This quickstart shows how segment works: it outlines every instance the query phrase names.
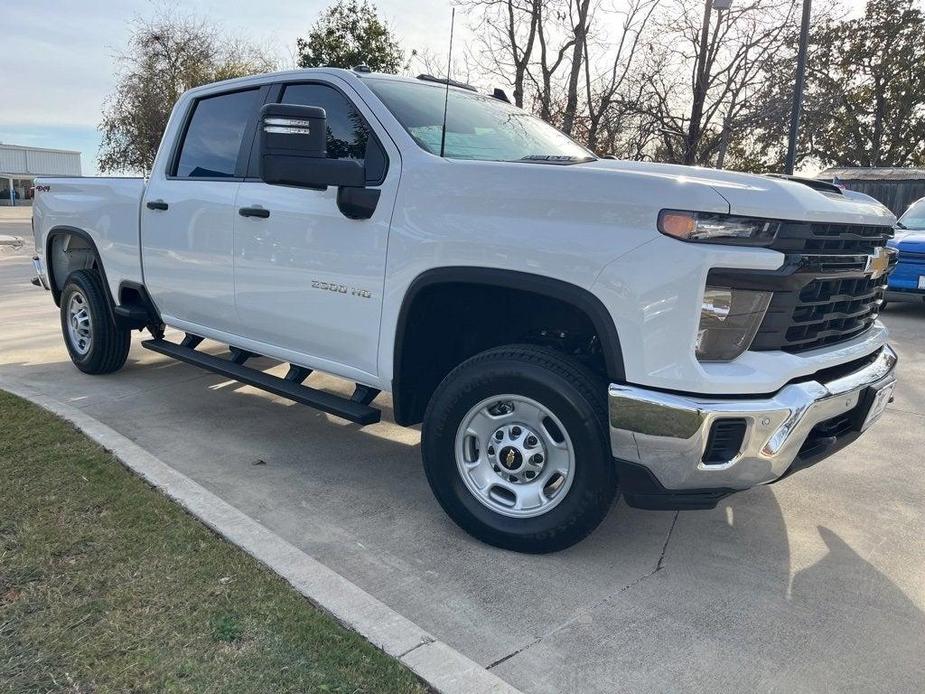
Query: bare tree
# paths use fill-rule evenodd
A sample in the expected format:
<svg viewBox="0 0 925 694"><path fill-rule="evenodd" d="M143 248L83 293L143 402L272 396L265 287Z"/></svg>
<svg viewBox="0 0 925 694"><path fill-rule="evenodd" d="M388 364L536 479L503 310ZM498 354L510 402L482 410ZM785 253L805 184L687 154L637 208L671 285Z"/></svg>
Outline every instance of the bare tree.
<svg viewBox="0 0 925 694"><path fill-rule="evenodd" d="M642 96L639 82L636 76L640 43L661 0L629 0L626 10L616 15L623 17L620 33L607 66L603 69L592 67L591 53L594 46L589 44L583 55L587 127L583 138L590 149L599 151L600 133L606 122L613 126L626 121ZM608 150L613 150L617 134L612 126L609 131ZM608 44L598 47L602 53L607 52ZM630 93L624 94L626 87L632 87Z"/></svg>
<svg viewBox="0 0 925 694"><path fill-rule="evenodd" d="M528 69L528 74L534 85L536 108L539 116L546 121L555 122L565 107L557 107L558 97L554 77L565 62L569 51L575 44L573 29L569 26L568 19L573 0L560 0L544 0L538 5L537 38L539 46L538 59L533 67Z"/></svg>
<svg viewBox="0 0 925 694"><path fill-rule="evenodd" d="M561 129L567 134L571 135L573 131L578 104L579 78L586 53L587 43L590 26L590 16L591 5L590 0L575 0L569 3L569 12L572 19L571 26L571 33L572 51L569 76L567 84L566 101L562 121Z"/></svg>
<svg viewBox="0 0 925 694"><path fill-rule="evenodd" d="M542 118L557 125L569 135L580 131L579 123L585 115L583 69L587 58L595 13L600 5L600 0L462 0L462 4L475 19L476 41L473 52L483 73L512 84L515 105L528 105Z"/></svg>
<svg viewBox="0 0 925 694"><path fill-rule="evenodd" d="M464 0L460 4L476 17L475 29L477 44L473 53L476 57L478 66L486 73L505 82L511 80L514 102L519 108L524 106L527 71L532 58L542 13L541 8L544 0Z"/></svg>
<svg viewBox="0 0 925 694"><path fill-rule="evenodd" d="M492 77L515 85L515 101L598 152L683 163L760 167L754 130L767 114L760 111L755 98L780 68L775 61L796 25L800 0L736 0L731 10L705 12L704 0L464 0L464 4L476 20L478 69ZM821 0L821 6L838 0Z"/></svg>
<svg viewBox="0 0 925 694"><path fill-rule="evenodd" d="M420 50L414 49L410 52L409 58L403 69L403 75L415 77L422 74L427 74L436 77L444 77L447 70L448 64L447 56L438 54L427 47ZM472 57L467 52L460 55L454 55L449 76L454 80L468 83L473 76L473 68L471 64Z"/></svg>
<svg viewBox="0 0 925 694"><path fill-rule="evenodd" d="M150 18L136 17L131 23L132 30L127 48L116 57L121 67L114 90L108 97L99 127L102 137L98 160L99 170L105 173L150 171L173 105L183 92L195 86L234 77L271 71L275 66L275 61L246 41L228 39L204 19L179 14L163 8Z"/></svg>
<svg viewBox="0 0 925 694"><path fill-rule="evenodd" d="M751 115L747 92L758 90L766 78L774 57L795 24L799 0L751 0L734 4L731 10L704 15L704 4L699 0L673 0L660 15L658 34L660 38L653 60L660 68L649 77L651 93L646 101L652 110L649 115L659 121L662 134L659 157L684 163L713 164L718 156L723 164L731 140L748 126Z"/></svg>

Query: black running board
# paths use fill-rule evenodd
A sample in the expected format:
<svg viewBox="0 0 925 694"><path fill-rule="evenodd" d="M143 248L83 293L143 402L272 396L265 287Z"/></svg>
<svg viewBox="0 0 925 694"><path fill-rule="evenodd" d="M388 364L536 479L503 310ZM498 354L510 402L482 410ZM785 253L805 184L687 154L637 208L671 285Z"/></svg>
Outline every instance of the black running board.
<svg viewBox="0 0 925 694"><path fill-rule="evenodd" d="M302 385L298 378L280 378L238 363L239 359L233 348L234 361L214 356L197 350L193 347L177 344L160 339L151 339L142 342L142 346L156 352L230 378L240 382L272 393L361 425L373 424L380 421L381 411L361 401L343 397ZM290 367L290 375L293 369L302 367Z"/></svg>

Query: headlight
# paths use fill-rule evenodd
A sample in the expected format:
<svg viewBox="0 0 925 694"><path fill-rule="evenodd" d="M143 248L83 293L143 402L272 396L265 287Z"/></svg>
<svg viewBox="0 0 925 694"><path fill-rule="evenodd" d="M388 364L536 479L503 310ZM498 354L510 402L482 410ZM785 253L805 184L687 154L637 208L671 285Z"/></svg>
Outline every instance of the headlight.
<svg viewBox="0 0 925 694"><path fill-rule="evenodd" d="M690 241L710 243L759 246L767 245L774 240L781 222L765 219L699 212L662 210L658 218L658 229L662 233L684 241Z"/></svg>
<svg viewBox="0 0 925 694"><path fill-rule="evenodd" d="M707 286L705 290L696 345L696 356L700 362L723 362L733 360L749 348L763 320L772 296L771 292L766 292Z"/></svg>

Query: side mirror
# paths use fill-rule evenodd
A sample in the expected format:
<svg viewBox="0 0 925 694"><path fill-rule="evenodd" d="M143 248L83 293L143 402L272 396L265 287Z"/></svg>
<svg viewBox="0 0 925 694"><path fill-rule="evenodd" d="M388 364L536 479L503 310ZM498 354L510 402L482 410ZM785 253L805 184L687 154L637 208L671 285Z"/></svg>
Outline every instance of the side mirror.
<svg viewBox="0 0 925 694"><path fill-rule="evenodd" d="M366 178L364 166L360 162L346 159L328 159L326 149L326 114L323 108L288 104L267 104L260 111L259 138L260 178L268 184L290 185L324 189L329 186L365 187Z"/></svg>

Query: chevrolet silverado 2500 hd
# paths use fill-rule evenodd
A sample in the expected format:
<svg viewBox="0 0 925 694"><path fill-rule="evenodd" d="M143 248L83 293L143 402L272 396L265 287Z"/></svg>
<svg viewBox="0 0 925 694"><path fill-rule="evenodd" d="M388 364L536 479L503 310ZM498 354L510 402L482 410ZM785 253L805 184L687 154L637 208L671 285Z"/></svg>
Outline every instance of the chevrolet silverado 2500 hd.
<svg viewBox="0 0 925 694"><path fill-rule="evenodd" d="M881 205L848 199L834 186L687 167L599 159L545 123L497 98L428 78L396 78L358 70L313 69L258 76L192 89L177 102L148 179L52 178L39 180L34 213L36 283L50 290L59 307L65 344L76 367L92 375L114 372L125 363L133 328L153 334L142 346L364 425L380 420L373 401L381 391L391 392L397 424L421 424L424 471L440 504L461 527L486 542L520 551L549 552L578 542L602 521L619 489L630 505L660 509L710 508L729 493L777 481L853 441L881 415L893 392L896 358L877 315L893 257L886 247L896 219ZM314 369L354 382L352 398L320 390L304 383ZM290 364L284 379L247 366L256 354ZM229 346L226 357L196 349L204 338ZM181 343L165 340L165 325L186 333Z"/></svg>

